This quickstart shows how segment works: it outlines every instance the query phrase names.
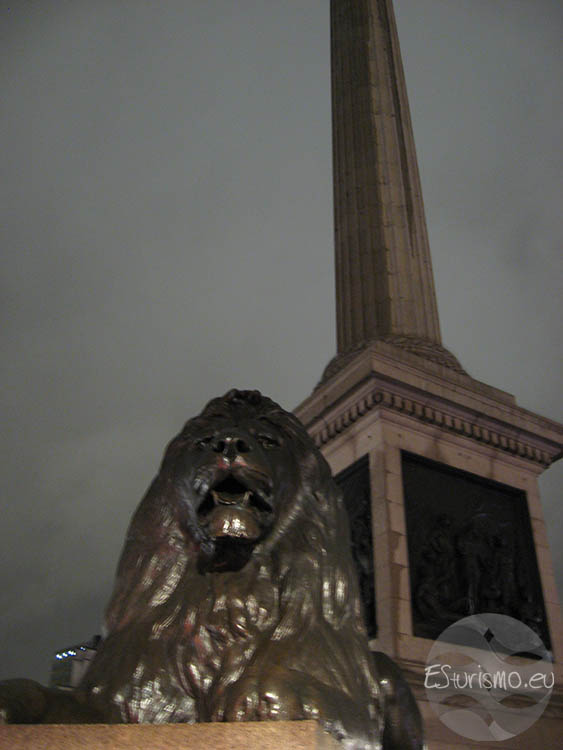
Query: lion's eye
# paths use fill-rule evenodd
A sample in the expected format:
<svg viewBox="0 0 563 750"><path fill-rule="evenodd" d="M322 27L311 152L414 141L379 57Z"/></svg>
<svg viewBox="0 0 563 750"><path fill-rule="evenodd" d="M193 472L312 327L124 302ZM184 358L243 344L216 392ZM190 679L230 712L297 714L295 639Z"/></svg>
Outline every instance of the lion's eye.
<svg viewBox="0 0 563 750"><path fill-rule="evenodd" d="M280 447L281 443L279 439L272 435L262 433L257 435L257 439L264 448L269 449Z"/></svg>

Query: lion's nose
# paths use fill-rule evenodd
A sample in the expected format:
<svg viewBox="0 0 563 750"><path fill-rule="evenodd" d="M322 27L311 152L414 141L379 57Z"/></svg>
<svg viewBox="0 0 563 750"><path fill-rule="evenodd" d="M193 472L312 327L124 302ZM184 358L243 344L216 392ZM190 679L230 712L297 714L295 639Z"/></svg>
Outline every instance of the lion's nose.
<svg viewBox="0 0 563 750"><path fill-rule="evenodd" d="M237 435L232 435L224 435L216 436L212 445L214 452L223 454L227 456L233 456L248 453L252 450L251 441L247 438Z"/></svg>

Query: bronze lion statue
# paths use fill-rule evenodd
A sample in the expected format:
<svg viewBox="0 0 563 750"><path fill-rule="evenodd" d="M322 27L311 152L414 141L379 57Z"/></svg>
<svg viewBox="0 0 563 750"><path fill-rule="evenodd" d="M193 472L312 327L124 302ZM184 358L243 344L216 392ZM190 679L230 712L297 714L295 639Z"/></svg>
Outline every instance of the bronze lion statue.
<svg viewBox="0 0 563 750"><path fill-rule="evenodd" d="M10 680L0 684L0 715L7 722L64 723L68 722L147 723L316 719L348 748L361 749L411 750L422 748L421 720L411 692L396 666L382 654L370 654L362 615L356 573L350 552L346 511L328 465L298 420L258 391L233 391L213 400L169 443L159 472L131 520L118 568L114 590L105 613L104 637L97 654L79 687L70 695L27 680Z"/></svg>

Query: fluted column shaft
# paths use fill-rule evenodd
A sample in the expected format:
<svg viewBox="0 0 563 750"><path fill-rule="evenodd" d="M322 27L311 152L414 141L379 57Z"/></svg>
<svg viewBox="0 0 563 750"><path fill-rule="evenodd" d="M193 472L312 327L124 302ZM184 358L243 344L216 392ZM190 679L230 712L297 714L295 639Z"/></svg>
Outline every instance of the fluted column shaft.
<svg viewBox="0 0 563 750"><path fill-rule="evenodd" d="M334 201L336 261L337 343L339 354L352 350L371 340L392 336L410 336L441 345L441 339L423 202L400 52L391 0L331 0L331 21Z"/></svg>

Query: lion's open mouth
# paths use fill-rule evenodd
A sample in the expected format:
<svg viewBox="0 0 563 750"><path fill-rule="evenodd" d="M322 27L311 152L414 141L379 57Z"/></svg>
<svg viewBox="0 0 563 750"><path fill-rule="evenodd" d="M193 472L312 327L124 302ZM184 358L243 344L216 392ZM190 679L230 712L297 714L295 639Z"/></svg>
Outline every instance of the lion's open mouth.
<svg viewBox="0 0 563 750"><path fill-rule="evenodd" d="M243 478L230 474L212 485L198 508L198 517L201 524L213 538L228 537L252 541L258 539L271 522L273 511L269 496L264 490L252 488L246 484Z"/></svg>

